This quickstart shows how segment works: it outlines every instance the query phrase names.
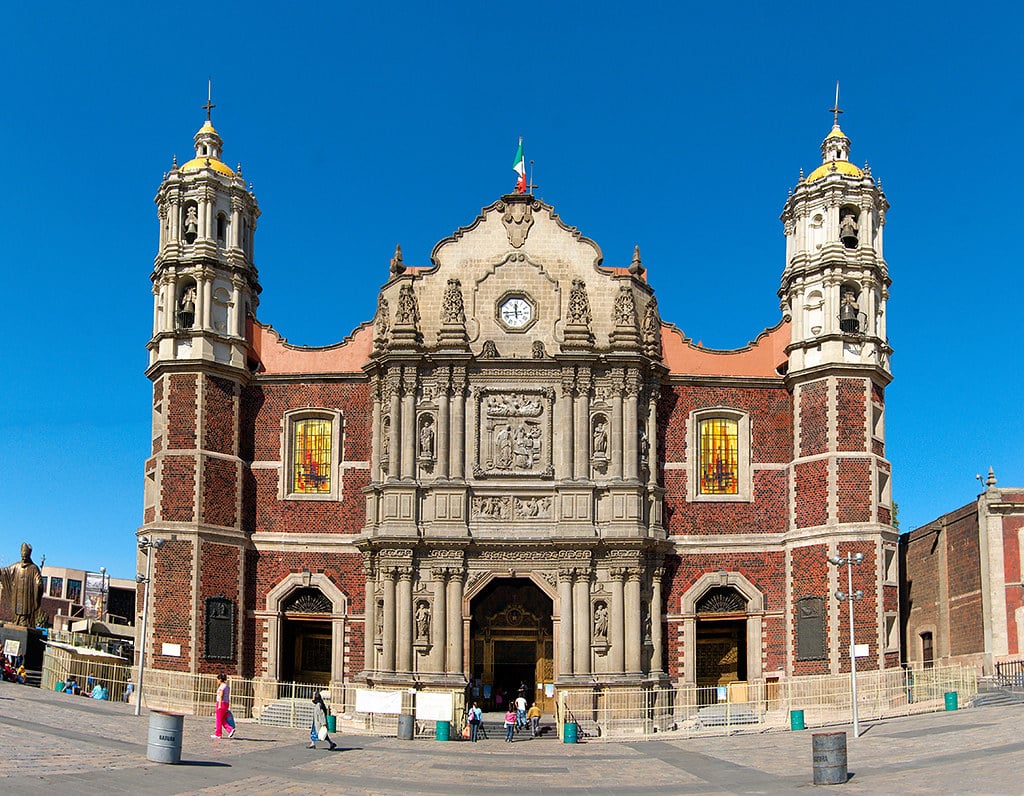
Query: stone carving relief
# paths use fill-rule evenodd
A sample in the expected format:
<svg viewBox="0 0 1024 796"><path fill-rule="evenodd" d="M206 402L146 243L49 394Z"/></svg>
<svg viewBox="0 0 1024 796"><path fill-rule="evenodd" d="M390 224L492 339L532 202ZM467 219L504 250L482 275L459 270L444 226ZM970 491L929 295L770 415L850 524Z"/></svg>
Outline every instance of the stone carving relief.
<svg viewBox="0 0 1024 796"><path fill-rule="evenodd" d="M491 474L512 474L551 477L550 452L550 404L553 397L548 390L543 393L506 393L490 394L482 390L477 393L479 402L478 463L474 471L479 478Z"/></svg>
<svg viewBox="0 0 1024 796"><path fill-rule="evenodd" d="M602 600L594 603L593 612L593 637L596 642L607 642L608 636L608 623L609 623L607 603Z"/></svg>
<svg viewBox="0 0 1024 796"><path fill-rule="evenodd" d="M499 354L496 345L493 341L488 340L483 343L480 356L481 359L495 359L499 358Z"/></svg>
<svg viewBox="0 0 1024 796"><path fill-rule="evenodd" d="M531 498L515 498L513 504L516 518L531 519L550 519L551 515L552 501L551 497L533 497Z"/></svg>
<svg viewBox="0 0 1024 796"><path fill-rule="evenodd" d="M419 460L426 462L430 462L434 461L435 455L435 441L434 420L431 415L425 413L420 420L419 443Z"/></svg>
<svg viewBox="0 0 1024 796"><path fill-rule="evenodd" d="M592 320L592 315L585 281L578 279L573 279L570 293L567 322L573 324L589 326Z"/></svg>
<svg viewBox="0 0 1024 796"><path fill-rule="evenodd" d="M504 212L502 219L510 244L515 248L520 248L525 242L533 222L533 212L534 208L531 204L515 202L504 206Z"/></svg>
<svg viewBox="0 0 1024 796"><path fill-rule="evenodd" d="M613 320L616 326L635 328L637 324L637 320L635 300L631 288L625 284L621 284L613 306Z"/></svg>
<svg viewBox="0 0 1024 796"><path fill-rule="evenodd" d="M465 324L464 304L460 280L456 278L450 278L447 282L447 286L443 297L441 311L441 323L446 324Z"/></svg>
<svg viewBox="0 0 1024 796"><path fill-rule="evenodd" d="M414 291L411 284L403 284L400 289L398 304L396 315L396 324L411 326L417 326L419 322L419 314L418 307Z"/></svg>
<svg viewBox="0 0 1024 796"><path fill-rule="evenodd" d="M535 359L545 359L547 356L543 341L537 340L532 343L532 357Z"/></svg>
<svg viewBox="0 0 1024 796"><path fill-rule="evenodd" d="M482 496L473 498L471 504L471 514L474 519L506 520L511 518L511 498L507 496Z"/></svg>
<svg viewBox="0 0 1024 796"><path fill-rule="evenodd" d="M645 308L641 333L644 352L647 356L654 358L660 358L661 352L661 323L657 308L657 300L652 295Z"/></svg>
<svg viewBox="0 0 1024 796"><path fill-rule="evenodd" d="M415 612L415 640L419 643L428 643L430 639L430 629L431 613L429 603L425 600L419 600L416 605Z"/></svg>
<svg viewBox="0 0 1024 796"><path fill-rule="evenodd" d="M374 325L374 347L379 350L387 346L390 325L389 314L389 303L382 293L378 299L378 303L377 312Z"/></svg>

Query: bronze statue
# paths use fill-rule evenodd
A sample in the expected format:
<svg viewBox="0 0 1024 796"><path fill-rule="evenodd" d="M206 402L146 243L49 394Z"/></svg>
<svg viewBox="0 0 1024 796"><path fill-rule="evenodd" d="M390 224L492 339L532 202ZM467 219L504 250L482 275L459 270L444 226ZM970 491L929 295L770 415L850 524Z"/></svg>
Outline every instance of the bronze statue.
<svg viewBox="0 0 1024 796"><path fill-rule="evenodd" d="M43 583L40 569L31 559L32 547L26 542L21 545L21 561L1 570L0 575L3 589L9 593L15 624L30 627L35 627L43 591Z"/></svg>

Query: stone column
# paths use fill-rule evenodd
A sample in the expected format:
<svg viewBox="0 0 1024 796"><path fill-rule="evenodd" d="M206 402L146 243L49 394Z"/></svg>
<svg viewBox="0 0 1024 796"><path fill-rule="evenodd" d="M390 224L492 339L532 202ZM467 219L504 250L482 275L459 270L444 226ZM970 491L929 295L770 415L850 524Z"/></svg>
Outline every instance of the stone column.
<svg viewBox="0 0 1024 796"><path fill-rule="evenodd" d="M244 283L237 277L232 280L232 303L229 323L227 333L233 336L244 337L244 316L245 312L241 296L241 290Z"/></svg>
<svg viewBox="0 0 1024 796"><path fill-rule="evenodd" d="M621 393L616 389L612 399L612 406L611 429L608 447L608 454L610 458L610 476L614 479L621 479L623 472L623 454L625 443L623 432L623 401Z"/></svg>
<svg viewBox="0 0 1024 796"><path fill-rule="evenodd" d="M363 557L363 570L365 577L364 618L364 670L374 671L376 667L375 655L376 605L375 580L371 554L365 553Z"/></svg>
<svg viewBox="0 0 1024 796"><path fill-rule="evenodd" d="M573 634L573 569L566 567L559 570L559 607L560 613L559 646L559 673L562 678L571 677L574 671L573 650L574 641Z"/></svg>
<svg viewBox="0 0 1024 796"><path fill-rule="evenodd" d="M462 674L464 669L463 654L463 618L462 613L463 587L463 571L450 572L447 588L448 603L447 662L447 674Z"/></svg>
<svg viewBox="0 0 1024 796"><path fill-rule="evenodd" d="M433 615L431 625L432 639L431 637L430 669L434 672L446 672L446 661L447 605L446 582L447 573L444 568L436 567L431 570L433 581Z"/></svg>
<svg viewBox="0 0 1024 796"><path fill-rule="evenodd" d="M466 377L464 368L454 368L452 379L451 434L451 459L450 478L464 479L465 469L465 449L464 445L466 432L465 415L465 381Z"/></svg>
<svg viewBox="0 0 1024 796"><path fill-rule="evenodd" d="M401 412L400 377L395 369L387 377L386 389L389 396L389 441L388 478L395 479L399 477L399 473L401 430Z"/></svg>
<svg viewBox="0 0 1024 796"><path fill-rule="evenodd" d="M176 291L176 286L173 277L169 276L164 278L162 285L162 289L164 292L164 303L163 307L164 317L162 326L163 330L171 330L176 328L176 321L175 314L177 309L176 304L177 300Z"/></svg>
<svg viewBox="0 0 1024 796"><path fill-rule="evenodd" d="M382 655L381 670L394 673L396 661L396 606L395 569L390 567L383 571L384 583L383 630L384 634Z"/></svg>
<svg viewBox="0 0 1024 796"><path fill-rule="evenodd" d="M413 479L416 474L416 435L415 423L416 373L413 367L408 367L403 374L402 385L402 409L400 418L401 426L401 460L400 471L402 479ZM392 418L393 425L396 419Z"/></svg>
<svg viewBox="0 0 1024 796"><path fill-rule="evenodd" d="M625 479L634 480L638 478L638 462L637 439L639 430L638 421L638 375L635 370L631 370L627 381L623 423L624 427L623 462L623 475Z"/></svg>
<svg viewBox="0 0 1024 796"><path fill-rule="evenodd" d="M448 479L450 472L450 398L448 384L443 384L438 393L438 419L436 432L437 448L437 477L441 479Z"/></svg>
<svg viewBox="0 0 1024 796"><path fill-rule="evenodd" d="M170 223L168 233L168 242L176 242L180 240L180 233L182 218L181 206L175 201L172 198L169 203L169 211Z"/></svg>
<svg viewBox="0 0 1024 796"><path fill-rule="evenodd" d="M558 412L557 423L561 430L560 448L557 465L559 470L556 476L560 479L572 479L574 475L573 455L574 451L574 438L573 423L575 410L574 401L574 388L575 384L574 375L570 368L562 371L562 386L561 397L555 406Z"/></svg>
<svg viewBox="0 0 1024 796"><path fill-rule="evenodd" d="M652 596L650 608L652 650L651 673L663 673L663 650L662 603L662 579L664 571L662 567L656 567L652 573Z"/></svg>
<svg viewBox="0 0 1024 796"><path fill-rule="evenodd" d="M652 487L657 487L658 467L658 440L657 407L659 392L659 387L657 381L651 383L646 427L648 472L648 484Z"/></svg>
<svg viewBox="0 0 1024 796"><path fill-rule="evenodd" d="M641 586L640 582L641 572L639 568L629 568L627 572L627 578L625 588L625 611L628 618L625 629L625 645L626 669L628 674L641 674Z"/></svg>
<svg viewBox="0 0 1024 796"><path fill-rule="evenodd" d="M375 482L380 478L381 472L380 456L381 452L381 407L380 382L371 384L373 401L372 406L371 447L370 474L370 480Z"/></svg>
<svg viewBox="0 0 1024 796"><path fill-rule="evenodd" d="M229 240L229 244L231 248L240 248L240 228L241 224L240 217L240 199L233 198L231 204L231 224Z"/></svg>
<svg viewBox="0 0 1024 796"><path fill-rule="evenodd" d="M211 240L215 239L215 233L213 221L213 217L214 203L211 195L205 201L205 208L204 213L205 227L203 237Z"/></svg>
<svg viewBox="0 0 1024 796"><path fill-rule="evenodd" d="M202 296L201 329L212 329L212 292L213 272L205 269L201 273L201 292Z"/></svg>
<svg viewBox="0 0 1024 796"><path fill-rule="evenodd" d="M609 636L610 673L615 674L623 674L625 670L625 626L624 581L626 571L622 568L613 568L610 573L611 577L612 600L610 616L610 632Z"/></svg>
<svg viewBox="0 0 1024 796"><path fill-rule="evenodd" d="M590 448L589 376L584 379L577 380L577 395L575 401L574 468L574 478L581 480L589 478Z"/></svg>
<svg viewBox="0 0 1024 796"><path fill-rule="evenodd" d="M413 568L409 566L404 566L397 569L399 578L396 610L398 629L396 667L396 671L403 673L412 673L413 649L413 627L412 588Z"/></svg>
<svg viewBox="0 0 1024 796"><path fill-rule="evenodd" d="M591 630L589 589L590 591L589 572L583 569L578 569L575 582L573 598L574 620L574 674L588 676L591 670Z"/></svg>

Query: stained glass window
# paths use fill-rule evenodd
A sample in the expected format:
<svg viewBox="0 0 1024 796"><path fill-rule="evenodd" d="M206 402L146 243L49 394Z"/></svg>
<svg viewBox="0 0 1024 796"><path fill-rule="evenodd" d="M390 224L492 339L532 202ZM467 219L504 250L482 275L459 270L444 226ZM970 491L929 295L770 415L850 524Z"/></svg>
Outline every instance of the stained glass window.
<svg viewBox="0 0 1024 796"><path fill-rule="evenodd" d="M292 440L293 492L305 494L326 494L331 492L332 438L332 421L328 419L305 419L294 423Z"/></svg>
<svg viewBox="0 0 1024 796"><path fill-rule="evenodd" d="M739 494L738 421L724 418L712 418L700 422L700 494L724 495Z"/></svg>

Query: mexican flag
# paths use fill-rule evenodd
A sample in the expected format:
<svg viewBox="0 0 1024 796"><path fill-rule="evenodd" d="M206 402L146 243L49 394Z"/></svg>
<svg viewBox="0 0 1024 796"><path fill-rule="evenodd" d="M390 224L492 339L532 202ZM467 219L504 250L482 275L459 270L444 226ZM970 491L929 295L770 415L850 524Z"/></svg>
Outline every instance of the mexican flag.
<svg viewBox="0 0 1024 796"><path fill-rule="evenodd" d="M520 137L518 147L513 166L513 170L518 174L515 190L516 193L525 194L527 189L525 163L523 149L522 137Z"/></svg>

